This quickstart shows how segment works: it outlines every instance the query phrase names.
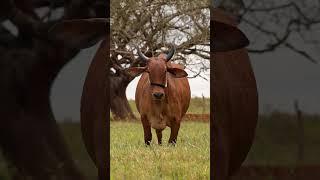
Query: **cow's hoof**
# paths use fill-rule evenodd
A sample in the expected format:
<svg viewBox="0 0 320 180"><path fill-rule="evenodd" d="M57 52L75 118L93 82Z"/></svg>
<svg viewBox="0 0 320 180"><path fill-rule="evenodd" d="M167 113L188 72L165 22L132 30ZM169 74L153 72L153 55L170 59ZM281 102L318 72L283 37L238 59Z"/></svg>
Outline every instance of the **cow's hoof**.
<svg viewBox="0 0 320 180"><path fill-rule="evenodd" d="M150 146L151 141L145 141L145 145L148 146Z"/></svg>

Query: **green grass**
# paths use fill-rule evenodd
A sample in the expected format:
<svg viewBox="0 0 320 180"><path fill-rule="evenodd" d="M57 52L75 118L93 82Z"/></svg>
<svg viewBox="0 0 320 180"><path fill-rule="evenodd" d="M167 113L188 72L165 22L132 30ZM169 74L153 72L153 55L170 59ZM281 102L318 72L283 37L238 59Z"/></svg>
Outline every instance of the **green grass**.
<svg viewBox="0 0 320 180"><path fill-rule="evenodd" d="M10 176L9 177L9 173L8 171L6 162L3 160L2 154L0 154L0 180L8 180Z"/></svg>
<svg viewBox="0 0 320 180"><path fill-rule="evenodd" d="M155 144L148 148L144 146L142 123L118 122L111 122L111 173L113 179L131 179L132 176L139 177L146 179L181 179L208 179L209 173L209 123L183 122L180 130L176 147L168 147L167 144L170 128L165 128L163 140L164 144L162 147ZM260 116L253 146L244 164L259 165L295 165L297 158L297 128L295 116L288 114L278 112L267 116ZM81 171L91 179L96 179L96 170L83 145L79 123L61 123L62 130L72 155ZM304 164L320 164L320 156L318 155L320 151L320 116L304 115L305 143ZM0 180L9 180L8 171L4 160L0 152ZM156 136L153 131L153 141L156 141ZM195 111L193 107L190 111Z"/></svg>
<svg viewBox="0 0 320 180"><path fill-rule="evenodd" d="M64 136L73 158L76 164L79 168L81 172L83 172L86 177L91 180L97 179L97 172L96 168L94 164L90 158L85 148L84 144L82 140L82 136L80 127L80 123L75 123L68 122L64 123L61 123L60 126L62 130Z"/></svg>
<svg viewBox="0 0 320 180"><path fill-rule="evenodd" d="M88 179L92 180L97 179L97 175L96 169L87 152L84 146L81 136L80 124L78 123L73 123L69 122L67 123L61 123L60 126L68 146L76 165L80 170ZM9 180L10 178L8 171L7 165L0 153L0 180ZM1 148L0 151L1 153Z"/></svg>
<svg viewBox="0 0 320 180"><path fill-rule="evenodd" d="M175 147L169 146L167 143L170 133L170 128L166 128L163 132L163 146L158 146L155 132L153 130L153 140L151 146L147 147L144 145L142 125L140 123L124 122L113 122L111 124L111 144L110 148L111 164L111 179L193 179L209 179L210 175L210 147L209 142L210 136L208 123L204 123L188 122L182 123L179 133L177 144Z"/></svg>
<svg viewBox="0 0 320 180"><path fill-rule="evenodd" d="M297 143L298 135L298 128L296 120L294 115L284 113L276 112L268 116L260 116L257 127L255 140L253 145L245 162L246 164L259 165L277 165L292 166L296 165L297 161L298 147ZM304 158L301 164L320 164L320 156L318 155L320 151L320 117L312 115L304 115L303 119L304 121L304 145L305 143L304 152Z"/></svg>

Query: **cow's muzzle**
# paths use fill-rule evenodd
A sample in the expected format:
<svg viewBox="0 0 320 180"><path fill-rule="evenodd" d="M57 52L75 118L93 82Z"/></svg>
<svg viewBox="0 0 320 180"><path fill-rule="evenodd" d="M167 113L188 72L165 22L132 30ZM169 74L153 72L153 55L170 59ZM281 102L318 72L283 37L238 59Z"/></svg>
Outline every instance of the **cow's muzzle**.
<svg viewBox="0 0 320 180"><path fill-rule="evenodd" d="M160 100L164 97L164 93L156 92L158 93L153 93L153 97L158 100Z"/></svg>

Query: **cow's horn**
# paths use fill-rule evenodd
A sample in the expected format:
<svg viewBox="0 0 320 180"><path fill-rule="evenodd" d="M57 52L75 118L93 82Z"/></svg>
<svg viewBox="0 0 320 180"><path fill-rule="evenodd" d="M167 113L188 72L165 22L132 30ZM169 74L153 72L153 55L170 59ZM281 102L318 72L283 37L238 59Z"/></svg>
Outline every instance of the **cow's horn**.
<svg viewBox="0 0 320 180"><path fill-rule="evenodd" d="M136 46L137 52L140 58L142 58L143 61L147 61L150 59L142 53L138 46Z"/></svg>
<svg viewBox="0 0 320 180"><path fill-rule="evenodd" d="M174 45L172 45L172 47L169 52L166 56L166 60L169 61L173 56L176 50Z"/></svg>

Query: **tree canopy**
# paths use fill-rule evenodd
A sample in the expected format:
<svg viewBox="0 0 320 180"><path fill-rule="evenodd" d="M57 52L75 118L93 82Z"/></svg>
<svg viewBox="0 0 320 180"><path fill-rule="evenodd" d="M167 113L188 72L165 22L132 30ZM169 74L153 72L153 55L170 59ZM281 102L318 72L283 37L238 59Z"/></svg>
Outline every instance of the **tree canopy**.
<svg viewBox="0 0 320 180"><path fill-rule="evenodd" d="M156 55L162 51L166 52L167 48L174 44L177 50L175 55L172 60L178 63L185 64L190 73L189 77L201 76L209 67L210 51L210 31L209 27L210 23L210 13L209 8L210 2L206 0L195 1L179 0L174 1L154 0L141 0L137 1L133 0L111 0L111 46L110 53L112 68L110 72L113 76L122 71L127 67L143 65L143 61L135 55L135 46L139 46L144 53L150 57Z"/></svg>

